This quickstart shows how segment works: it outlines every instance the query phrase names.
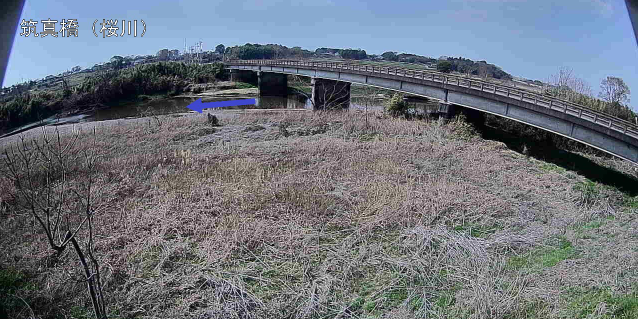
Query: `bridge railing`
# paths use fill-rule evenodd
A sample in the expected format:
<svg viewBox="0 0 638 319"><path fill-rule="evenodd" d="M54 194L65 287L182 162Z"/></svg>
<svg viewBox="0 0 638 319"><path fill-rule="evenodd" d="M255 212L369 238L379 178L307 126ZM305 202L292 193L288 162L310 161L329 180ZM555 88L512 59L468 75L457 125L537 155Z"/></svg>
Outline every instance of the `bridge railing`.
<svg viewBox="0 0 638 319"><path fill-rule="evenodd" d="M638 125L588 108L575 103L513 87L475 79L471 79L459 76L438 72L380 65L360 64L349 62L281 60L235 60L225 62L232 65L262 65L299 66L335 70L348 70L378 74L384 74L424 80L462 87L520 100L567 114L604 126L634 138L638 138Z"/></svg>

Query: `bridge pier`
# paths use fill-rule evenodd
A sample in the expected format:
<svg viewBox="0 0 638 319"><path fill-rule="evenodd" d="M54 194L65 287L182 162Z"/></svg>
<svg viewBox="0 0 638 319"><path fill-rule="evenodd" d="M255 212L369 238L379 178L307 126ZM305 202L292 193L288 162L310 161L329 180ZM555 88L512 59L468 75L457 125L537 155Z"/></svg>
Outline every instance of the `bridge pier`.
<svg viewBox="0 0 638 319"><path fill-rule="evenodd" d="M230 80L233 82L241 82L248 83L253 85L257 85L258 83L258 78L256 73L252 71L248 70L243 70L231 69L230 76Z"/></svg>
<svg viewBox="0 0 638 319"><path fill-rule="evenodd" d="M439 102L438 114L448 120L454 118L454 117L457 113L457 106L453 104L444 102Z"/></svg>
<svg viewBox="0 0 638 319"><path fill-rule="evenodd" d="M439 102L439 107L438 114L448 120L453 119L457 115L462 113L465 117L467 122L470 123L476 127L479 128L483 127L485 120L485 114L484 112L454 104L443 102Z"/></svg>
<svg viewBox="0 0 638 319"><path fill-rule="evenodd" d="M258 74L258 82L259 96L280 96L284 97L287 96L287 75L278 73L263 72L259 71Z"/></svg>
<svg viewBox="0 0 638 319"><path fill-rule="evenodd" d="M459 106L458 108L461 113L465 115L467 121L473 125L477 128L480 128L484 127L485 123L485 113L480 111L464 107Z"/></svg>
<svg viewBox="0 0 638 319"><path fill-rule="evenodd" d="M311 82L312 88L312 102L315 109L338 109L336 108L348 109L350 102L350 91L351 83L333 80L313 78Z"/></svg>

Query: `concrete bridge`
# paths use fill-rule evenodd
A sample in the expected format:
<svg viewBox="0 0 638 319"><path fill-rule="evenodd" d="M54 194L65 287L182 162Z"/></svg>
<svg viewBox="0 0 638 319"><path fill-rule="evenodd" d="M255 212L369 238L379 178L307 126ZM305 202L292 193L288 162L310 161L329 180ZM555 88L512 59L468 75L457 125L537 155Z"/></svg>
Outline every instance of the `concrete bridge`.
<svg viewBox="0 0 638 319"><path fill-rule="evenodd" d="M419 70L381 65L325 61L251 60L225 61L227 68L231 69L231 80L257 82L261 96L277 95L285 96L287 89L287 74L311 77L313 86L312 99L314 107L320 109L330 105L334 106L347 107L350 99L350 84L354 83L372 86L439 100L441 111L453 112L455 105L484 112L507 118L540 128L577 141L638 164L638 125L562 100L540 94L490 82L425 70Z"/></svg>

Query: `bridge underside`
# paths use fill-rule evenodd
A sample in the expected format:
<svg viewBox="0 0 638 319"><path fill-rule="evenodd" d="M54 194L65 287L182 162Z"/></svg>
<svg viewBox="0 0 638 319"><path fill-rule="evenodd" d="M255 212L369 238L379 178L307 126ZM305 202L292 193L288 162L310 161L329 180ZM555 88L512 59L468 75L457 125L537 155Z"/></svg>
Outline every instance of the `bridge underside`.
<svg viewBox="0 0 638 319"><path fill-rule="evenodd" d="M258 78L257 73L250 70L242 70L232 69L230 73L230 80L234 82L242 82L251 84L257 86L258 84Z"/></svg>
<svg viewBox="0 0 638 319"><path fill-rule="evenodd" d="M327 109L348 108L350 103L350 89L351 83L347 82L326 79L318 78L313 78L311 83L312 87L312 101L314 109Z"/></svg>
<svg viewBox="0 0 638 319"><path fill-rule="evenodd" d="M585 144L638 164L638 139L633 139L614 128L593 123L574 116L573 111L568 108L557 110L543 107L521 100L489 92L479 91L468 88L450 86L442 83L419 79L410 79L410 81L391 75L377 74L373 75L351 70L337 71L305 68L301 67L238 65L229 67L235 69L298 75L319 79L361 84L393 90L413 95L437 99L446 104L453 104L511 119L549 131Z"/></svg>

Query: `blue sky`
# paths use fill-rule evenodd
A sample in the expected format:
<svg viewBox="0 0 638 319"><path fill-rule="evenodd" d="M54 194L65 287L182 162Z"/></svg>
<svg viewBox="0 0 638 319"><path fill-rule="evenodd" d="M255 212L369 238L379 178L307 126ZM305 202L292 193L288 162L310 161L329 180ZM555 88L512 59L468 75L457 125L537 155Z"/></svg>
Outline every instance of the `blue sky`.
<svg viewBox="0 0 638 319"><path fill-rule="evenodd" d="M545 80L562 66L573 68L575 74L589 83L596 94L599 90L600 81L608 75L622 77L635 95L629 104L638 107L638 50L623 0L537 0L533 1L511 0L396 0L390 1L310 0L152 1L62 1L27 1L21 19L44 20L78 19L79 37L37 38L20 36L21 28L17 30L3 86L62 72L76 65L87 67L107 60L114 55L153 54L162 48L182 49L185 37L189 44L199 40L204 41L204 49L211 49L219 43L229 46L248 43L276 43L313 50L319 47L360 48L371 54L380 54L389 50L438 57L443 55L483 60L496 64L511 74L531 79ZM143 37L96 38L91 31L95 19L139 20L144 20L148 27ZM42 31L42 23L38 22L38 32Z"/></svg>

